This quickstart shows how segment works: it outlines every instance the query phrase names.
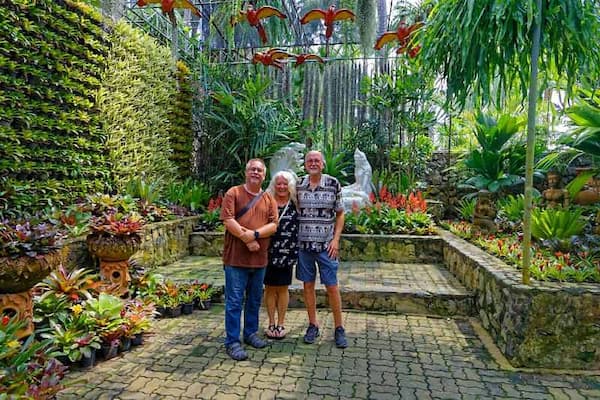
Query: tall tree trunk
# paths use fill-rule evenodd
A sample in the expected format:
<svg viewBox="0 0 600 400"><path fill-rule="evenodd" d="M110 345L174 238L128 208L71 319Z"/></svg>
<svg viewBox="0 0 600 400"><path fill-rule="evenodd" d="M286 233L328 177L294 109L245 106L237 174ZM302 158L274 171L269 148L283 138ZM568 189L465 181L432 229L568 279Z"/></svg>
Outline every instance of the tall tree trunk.
<svg viewBox="0 0 600 400"><path fill-rule="evenodd" d="M528 113L527 136L526 159L526 173L524 201L523 238L522 279L524 284L530 284L529 270L531 261L531 219L533 188L533 171L535 138L536 108L538 95L537 91L538 85L538 62L540 50L542 11L542 0L537 0L537 7L534 24L533 37L533 43L531 53L531 65L530 84L528 98Z"/></svg>
<svg viewBox="0 0 600 400"><path fill-rule="evenodd" d="M379 36L384 33L387 29L387 15L386 0L377 0L377 15L378 21L377 32L377 36Z"/></svg>

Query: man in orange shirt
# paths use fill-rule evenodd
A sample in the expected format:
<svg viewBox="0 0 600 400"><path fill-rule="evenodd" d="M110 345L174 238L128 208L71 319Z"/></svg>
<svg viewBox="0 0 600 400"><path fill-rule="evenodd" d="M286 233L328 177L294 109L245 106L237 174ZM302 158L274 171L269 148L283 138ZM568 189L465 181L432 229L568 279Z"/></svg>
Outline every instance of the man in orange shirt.
<svg viewBox="0 0 600 400"><path fill-rule="evenodd" d="M220 218L226 228L223 258L225 274L225 324L226 334L225 345L227 354L236 361L245 360L248 356L240 342L241 312L244 307L244 324L243 335L244 343L256 348L264 348L268 343L258 336L259 314L263 291L263 282L268 258L269 238L277 229L278 215L277 204L270 194L262 191L261 186L266 176L266 168L262 159L253 159L247 162L245 174L245 184L231 187L224 196Z"/></svg>

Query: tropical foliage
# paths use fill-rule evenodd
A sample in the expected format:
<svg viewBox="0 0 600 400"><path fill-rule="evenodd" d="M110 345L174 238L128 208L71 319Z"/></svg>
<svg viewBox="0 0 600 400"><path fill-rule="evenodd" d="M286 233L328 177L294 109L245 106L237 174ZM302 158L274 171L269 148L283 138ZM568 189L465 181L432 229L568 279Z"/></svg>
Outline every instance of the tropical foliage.
<svg viewBox="0 0 600 400"><path fill-rule="evenodd" d="M35 2L9 2L0 7L0 65L0 85L3 89L0 98L0 171L0 218L15 217L40 210L49 205L68 204L90 192L103 190L109 182L109 171L103 146L104 136L101 130L98 110L95 106L95 96L101 84L101 74L108 50L101 16L80 3L43 0Z"/></svg>
<svg viewBox="0 0 600 400"><path fill-rule="evenodd" d="M123 189L130 180L139 176L143 170L145 179L163 184L175 177L175 166L170 158L173 152L169 138L172 101L176 92L176 80L173 74L174 67L168 49L161 46L152 38L134 29L124 22L115 25L111 39L112 45L111 50L107 57L107 68L101 76L102 83L97 99L102 118L102 128L107 138L106 142L115 188Z"/></svg>

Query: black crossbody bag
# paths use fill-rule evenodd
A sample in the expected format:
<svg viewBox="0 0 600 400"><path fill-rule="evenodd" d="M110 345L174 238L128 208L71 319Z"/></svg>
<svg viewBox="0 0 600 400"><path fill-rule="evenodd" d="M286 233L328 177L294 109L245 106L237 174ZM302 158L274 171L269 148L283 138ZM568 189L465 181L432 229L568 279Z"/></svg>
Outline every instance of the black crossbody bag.
<svg viewBox="0 0 600 400"><path fill-rule="evenodd" d="M261 193L257 195L244 206L240 211L235 214L235 219L237 220L241 217L248 211L252 208L255 203L261 198L264 193L265 192L261 192Z"/></svg>

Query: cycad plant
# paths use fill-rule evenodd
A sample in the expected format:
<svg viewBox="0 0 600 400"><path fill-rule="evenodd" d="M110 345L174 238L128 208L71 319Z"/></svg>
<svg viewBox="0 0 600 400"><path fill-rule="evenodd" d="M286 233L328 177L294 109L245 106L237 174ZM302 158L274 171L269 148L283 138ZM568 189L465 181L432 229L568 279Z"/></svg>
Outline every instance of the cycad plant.
<svg viewBox="0 0 600 400"><path fill-rule="evenodd" d="M491 192L497 192L501 189L523 183L523 164L517 169L511 160L521 147L516 141L516 136L523 125L523 121L509 115L501 115L498 120L489 115L478 113L475 119L475 136L480 148L472 150L465 161L465 165L475 174L464 183L478 190L485 189Z"/></svg>
<svg viewBox="0 0 600 400"><path fill-rule="evenodd" d="M532 210L532 236L555 250L568 251L570 244L570 239L574 236L579 235L584 229L586 222L582 215L581 209L570 209L548 208L543 210L537 209Z"/></svg>

